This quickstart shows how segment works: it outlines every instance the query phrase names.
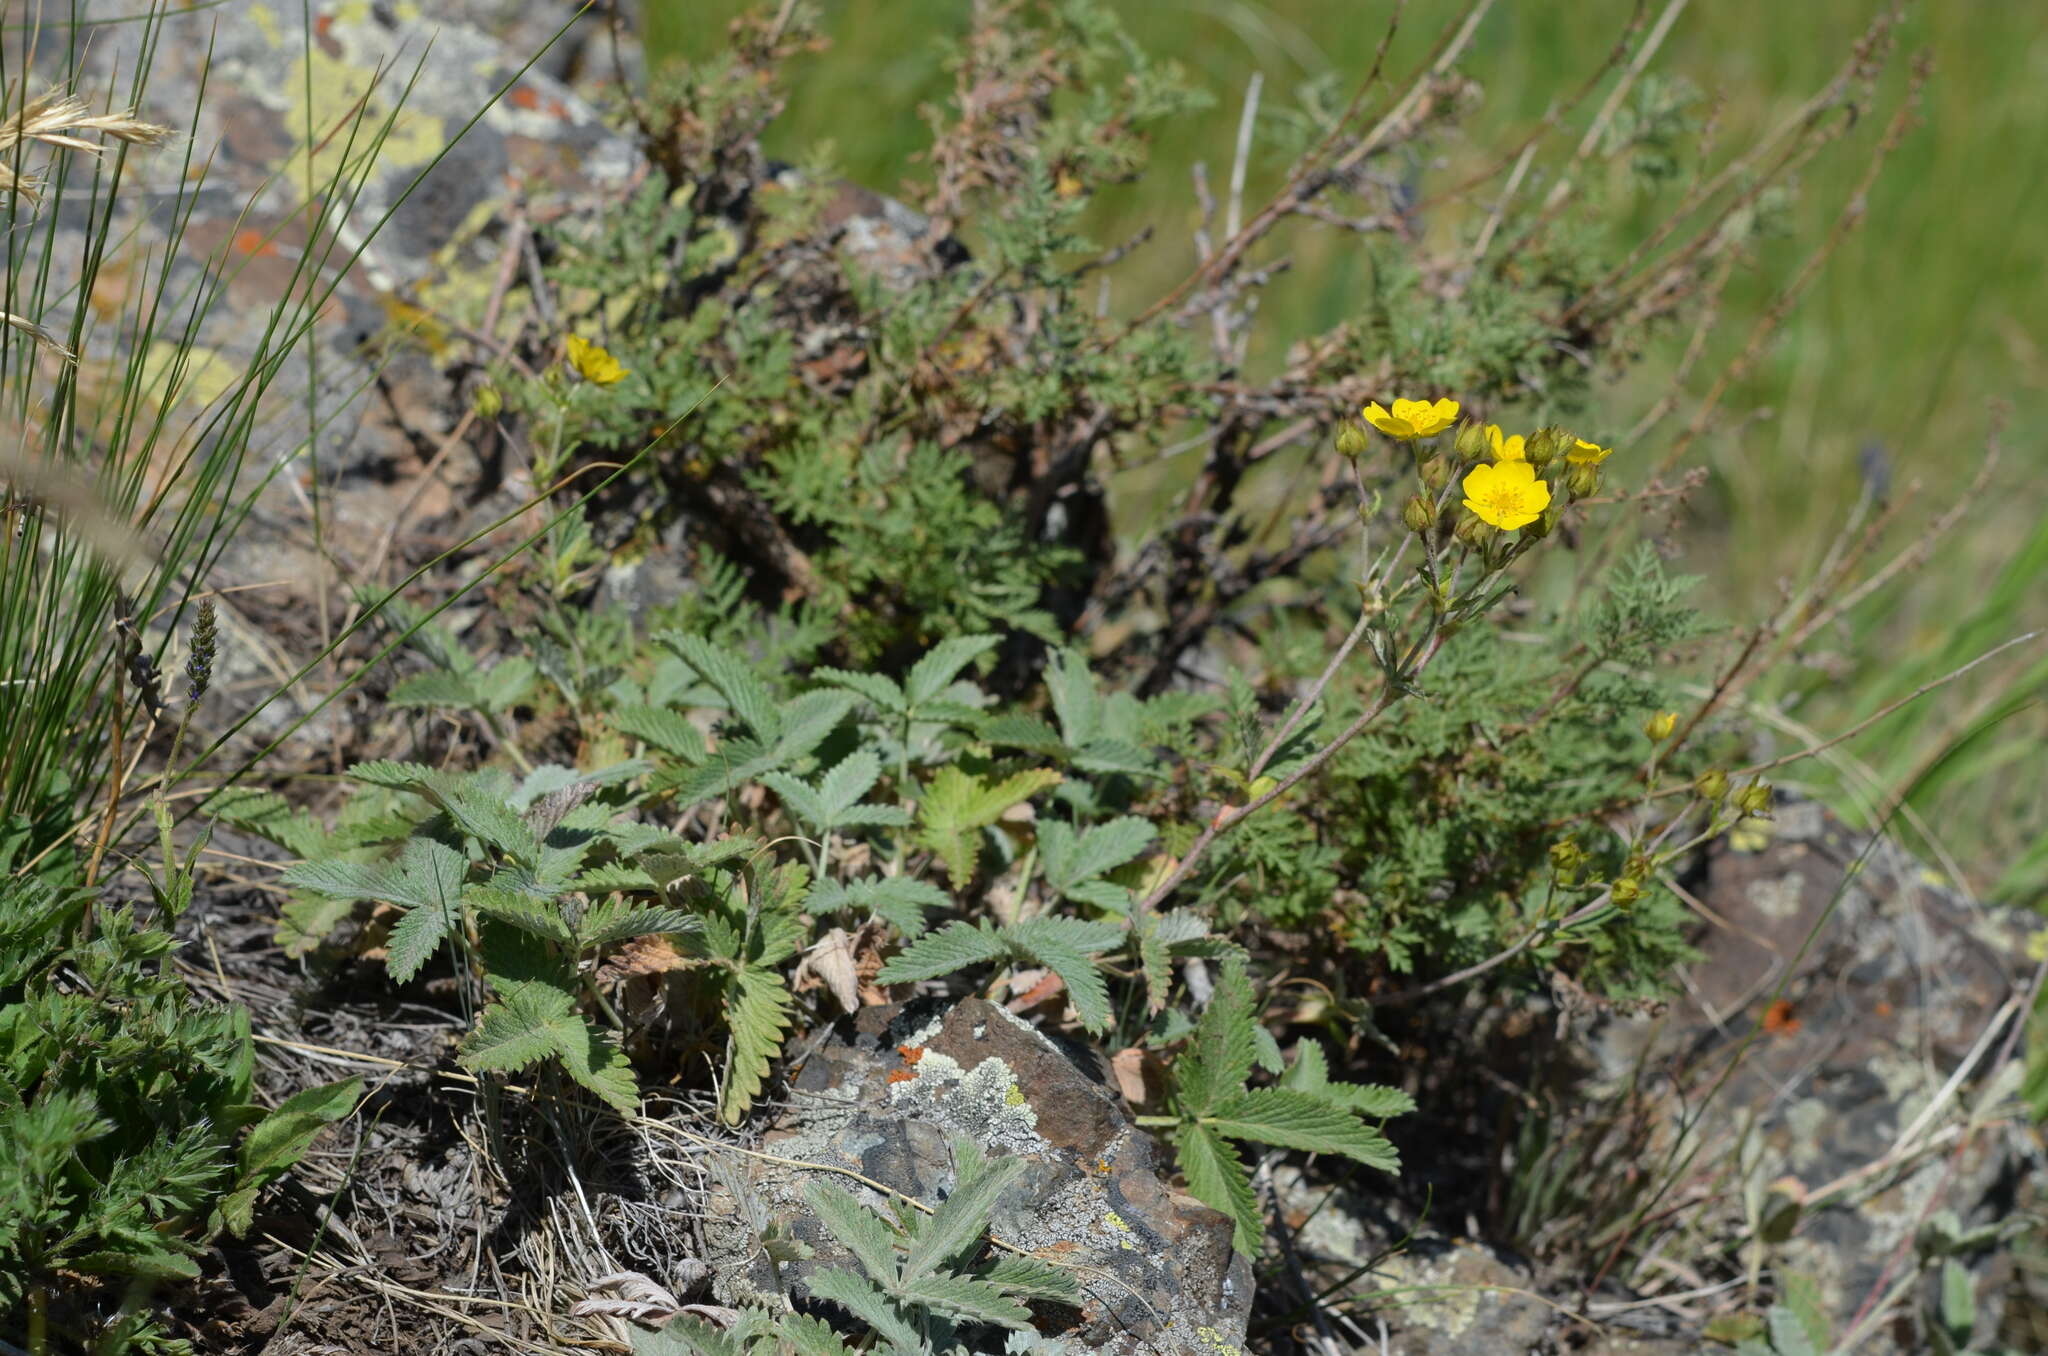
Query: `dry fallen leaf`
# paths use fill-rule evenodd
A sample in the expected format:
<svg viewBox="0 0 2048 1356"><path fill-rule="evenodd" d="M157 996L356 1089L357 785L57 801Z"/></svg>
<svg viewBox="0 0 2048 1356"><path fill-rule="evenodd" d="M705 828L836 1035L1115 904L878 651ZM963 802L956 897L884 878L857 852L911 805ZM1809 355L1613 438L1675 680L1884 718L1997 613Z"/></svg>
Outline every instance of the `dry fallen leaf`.
<svg viewBox="0 0 2048 1356"><path fill-rule="evenodd" d="M1163 1063L1155 1053L1134 1046L1118 1051L1109 1061L1119 1089L1128 1103L1139 1107L1154 1103L1163 1091Z"/></svg>
<svg viewBox="0 0 2048 1356"><path fill-rule="evenodd" d="M859 977L852 936L842 928L834 927L815 943L800 963L796 975L796 985L799 992L805 991L807 978L828 987L845 1012L852 1013L861 1006Z"/></svg>

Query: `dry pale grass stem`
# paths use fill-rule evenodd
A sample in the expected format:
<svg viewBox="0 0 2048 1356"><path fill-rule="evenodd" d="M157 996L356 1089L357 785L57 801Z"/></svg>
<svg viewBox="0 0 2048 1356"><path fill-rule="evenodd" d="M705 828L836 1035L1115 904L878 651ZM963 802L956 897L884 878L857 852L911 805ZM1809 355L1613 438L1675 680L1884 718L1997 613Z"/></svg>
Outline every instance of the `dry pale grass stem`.
<svg viewBox="0 0 2048 1356"><path fill-rule="evenodd" d="M27 142L97 154L104 149L102 142L88 138L108 138L128 144L148 146L162 145L173 135L171 128L139 120L134 111L94 113L84 100L72 94L50 91L26 103L16 115L0 124L0 156ZM15 193L32 201L39 201L41 185L37 176L20 174L16 166L0 163L0 190Z"/></svg>

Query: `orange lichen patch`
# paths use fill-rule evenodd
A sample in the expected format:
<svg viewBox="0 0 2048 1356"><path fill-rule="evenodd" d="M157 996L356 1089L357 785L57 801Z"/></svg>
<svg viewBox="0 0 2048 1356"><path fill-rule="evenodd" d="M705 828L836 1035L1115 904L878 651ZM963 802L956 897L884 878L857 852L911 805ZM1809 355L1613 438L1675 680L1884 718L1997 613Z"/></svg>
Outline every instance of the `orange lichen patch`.
<svg viewBox="0 0 2048 1356"><path fill-rule="evenodd" d="M1893 1013L1893 1007L1888 1001L1880 1000L1875 1005L1874 1013L1880 1018L1889 1018Z"/></svg>
<svg viewBox="0 0 2048 1356"><path fill-rule="evenodd" d="M923 1057L926 1052L925 1047L905 1045L899 1045L896 1050L907 1065L916 1065Z"/></svg>
<svg viewBox="0 0 2048 1356"><path fill-rule="evenodd" d="M234 253L246 257L273 257L279 254L277 244L262 231L252 227L244 227L235 234L230 244Z"/></svg>
<svg viewBox="0 0 2048 1356"><path fill-rule="evenodd" d="M917 1075L914 1069L900 1069L889 1073L884 1080L890 1085L916 1080Z"/></svg>
<svg viewBox="0 0 2048 1356"><path fill-rule="evenodd" d="M1780 999L1770 1004L1763 1017L1763 1028L1766 1033L1774 1035L1791 1034L1799 1030L1801 1024L1790 1000Z"/></svg>
<svg viewBox="0 0 2048 1356"><path fill-rule="evenodd" d="M529 86L522 85L514 88L507 97L508 101L513 107L526 111L533 111L541 108L541 99L539 93Z"/></svg>
<svg viewBox="0 0 2048 1356"><path fill-rule="evenodd" d="M326 38L335 20L331 14L321 14L316 18L314 28L316 37Z"/></svg>

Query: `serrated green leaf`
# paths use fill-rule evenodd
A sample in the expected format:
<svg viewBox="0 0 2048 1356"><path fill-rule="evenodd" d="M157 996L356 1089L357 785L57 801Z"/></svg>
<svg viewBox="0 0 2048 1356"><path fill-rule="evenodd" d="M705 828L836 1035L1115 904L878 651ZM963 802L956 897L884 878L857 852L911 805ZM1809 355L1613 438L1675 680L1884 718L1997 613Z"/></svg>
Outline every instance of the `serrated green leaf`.
<svg viewBox="0 0 2048 1356"><path fill-rule="evenodd" d="M869 1326L878 1336L908 1352L922 1352L926 1347L915 1327L885 1294L868 1281L850 1271L834 1268L812 1273L806 1283L811 1295L840 1305Z"/></svg>
<svg viewBox="0 0 2048 1356"><path fill-rule="evenodd" d="M411 790L423 785L427 779L434 775L432 769L422 764L387 760L372 760L350 766L348 774L351 778L373 785L402 790Z"/></svg>
<svg viewBox="0 0 2048 1356"><path fill-rule="evenodd" d="M829 829L832 824L831 812L817 792L802 780L787 773L769 771L761 774L758 781L776 794L790 814L800 822L821 831Z"/></svg>
<svg viewBox="0 0 2048 1356"><path fill-rule="evenodd" d="M909 706L915 708L934 700L947 688L967 665L1000 644L1000 636L976 634L950 638L936 645L915 663L906 677L903 689Z"/></svg>
<svg viewBox="0 0 2048 1356"><path fill-rule="evenodd" d="M537 898L530 893L494 884L471 885L464 893L464 902L479 914L508 924L538 938L566 945L575 942L575 936L557 903Z"/></svg>
<svg viewBox="0 0 2048 1356"><path fill-rule="evenodd" d="M833 767L818 783L818 795L835 822L840 822L838 817L852 809L880 778L882 762L872 751L862 749L850 754Z"/></svg>
<svg viewBox="0 0 2048 1356"><path fill-rule="evenodd" d="M1242 1255L1255 1256L1263 1233L1263 1219L1246 1169L1234 1150L1207 1125L1184 1125L1176 1144L1177 1161L1192 1195L1230 1219L1234 1225L1233 1245Z"/></svg>
<svg viewBox="0 0 2048 1356"><path fill-rule="evenodd" d="M697 934L703 931L703 919L699 916L676 908L650 907L620 900L605 900L591 907L575 925L576 941L583 948L601 947L643 936L670 934Z"/></svg>
<svg viewBox="0 0 2048 1356"><path fill-rule="evenodd" d="M664 708L644 705L624 707L611 713L611 723L618 731L693 765L702 764L709 750L703 735L687 717L678 712Z"/></svg>
<svg viewBox="0 0 2048 1356"><path fill-rule="evenodd" d="M259 835L301 857L317 856L328 835L310 816L296 809L278 794L236 786L218 791L202 805L204 813L234 826Z"/></svg>
<svg viewBox="0 0 2048 1356"><path fill-rule="evenodd" d="M884 1287L893 1287L897 1278L896 1233L884 1219L843 1190L829 1183L815 1183L805 1192L806 1199L829 1232L854 1255L871 1278Z"/></svg>
<svg viewBox="0 0 2048 1356"><path fill-rule="evenodd" d="M1080 832L1060 821L1044 821L1039 828L1039 844L1047 881L1063 894L1138 857L1156 836L1152 823L1136 816L1125 816Z"/></svg>
<svg viewBox="0 0 2048 1356"><path fill-rule="evenodd" d="M1399 1172L1398 1154L1384 1135L1362 1123L1354 1114L1310 1094L1277 1087L1242 1092L1222 1102L1202 1118L1202 1124L1228 1137L1314 1152L1341 1154L1390 1173Z"/></svg>
<svg viewBox="0 0 2048 1356"><path fill-rule="evenodd" d="M1035 716L1008 714L987 718L979 723L977 733L985 742L998 747L1016 748L1053 757L1065 757L1069 752L1065 742L1053 727Z"/></svg>
<svg viewBox="0 0 2048 1356"><path fill-rule="evenodd" d="M623 1112L637 1109L637 1088L625 1055L577 1013L573 995L548 983L533 982L506 986L499 1001L486 1008L475 1032L464 1042L459 1062L470 1070L514 1071L548 1058L557 1059L571 1078Z"/></svg>
<svg viewBox="0 0 2048 1356"><path fill-rule="evenodd" d="M781 1318L779 1326L780 1334L789 1340L796 1356L855 1356L853 1349L822 1320L802 1315L787 1315Z"/></svg>
<svg viewBox="0 0 2048 1356"><path fill-rule="evenodd" d="M358 900L381 901L391 900L402 888L398 883L398 874L394 867L386 864L339 861L310 861L287 867L279 878L286 884L315 892L339 900Z"/></svg>
<svg viewBox="0 0 2048 1356"><path fill-rule="evenodd" d="M477 671L471 684L483 708L495 714L504 712L519 704L532 690L537 674L534 664L523 656L514 656Z"/></svg>
<svg viewBox="0 0 2048 1356"><path fill-rule="evenodd" d="M946 894L930 883L908 876L865 878L842 884L831 880L821 884L806 903L816 913L864 911L870 912L895 926L907 938L916 938L925 932L924 909L946 907L951 901Z"/></svg>
<svg viewBox="0 0 2048 1356"><path fill-rule="evenodd" d="M451 930L452 910L449 906L420 905L409 909L390 932L386 949L386 968L392 979L401 984L409 983L434 953Z"/></svg>
<svg viewBox="0 0 2048 1356"><path fill-rule="evenodd" d="M1174 1065L1183 1112L1199 1118L1241 1089L1253 1066L1255 1054L1253 999L1243 964L1227 963L1222 969L1209 1004L1197 1024L1192 1044Z"/></svg>
<svg viewBox="0 0 2048 1356"><path fill-rule="evenodd" d="M759 1094L791 1019L791 1000L778 975L750 967L737 971L728 983L725 1010L730 1037L731 1053L721 1103L721 1114L728 1123L737 1124Z"/></svg>
<svg viewBox="0 0 2048 1356"><path fill-rule="evenodd" d="M1059 918L1042 918L1004 928L1002 935L1017 949L1053 971L1065 984L1076 1013L1091 1032L1106 1031L1112 1015L1106 983L1089 955L1122 943L1123 931L1114 925Z"/></svg>
<svg viewBox="0 0 2048 1356"><path fill-rule="evenodd" d="M772 741L782 732L783 724L774 700L766 685L747 663L729 651L700 636L667 633L659 638L678 653L725 701L729 710L762 741Z"/></svg>
<svg viewBox="0 0 2048 1356"><path fill-rule="evenodd" d="M831 690L813 690L798 697L782 709L780 733L774 741L774 753L781 765L787 766L807 757L821 745L853 708L857 700L851 693Z"/></svg>
<svg viewBox="0 0 2048 1356"><path fill-rule="evenodd" d="M1008 1294L1075 1304L1081 1297L1080 1287L1072 1274L1032 1257L1005 1253L977 1273L980 1277Z"/></svg>
<svg viewBox="0 0 2048 1356"><path fill-rule="evenodd" d="M393 685L387 696L388 703L394 706L472 710L486 709L484 697L466 677L452 672L436 670L407 676Z"/></svg>
<svg viewBox="0 0 2048 1356"><path fill-rule="evenodd" d="M996 823L1008 810L1061 781L1060 773L1045 768L1018 772L993 785L952 765L938 769L918 810L923 829L920 840L940 857L956 887L972 878L979 853L978 830Z"/></svg>
<svg viewBox="0 0 2048 1356"><path fill-rule="evenodd" d="M1031 1315L1029 1310L986 1281L967 1277L947 1275L927 1275L903 1282L897 1292L899 1298L957 1322L991 1323L1014 1329L1031 1329Z"/></svg>
<svg viewBox="0 0 2048 1356"><path fill-rule="evenodd" d="M1046 688L1054 708L1064 740L1070 747L1079 748L1097 737L1099 730L1099 704L1093 676L1089 671L1085 657L1072 650L1055 652L1045 672Z"/></svg>
<svg viewBox="0 0 2048 1356"><path fill-rule="evenodd" d="M522 816L497 793L479 784L477 779L433 772L419 786L444 810L460 832L497 851L530 862L537 856L540 844Z"/></svg>
<svg viewBox="0 0 2048 1356"><path fill-rule="evenodd" d="M975 1162L978 1150L963 1154L956 1146L957 1182L951 1194L922 1225L903 1264L900 1277L905 1285L962 1261L973 1250L980 1247L999 1197L1025 1168L1024 1160L1015 1157Z"/></svg>
<svg viewBox="0 0 2048 1356"><path fill-rule="evenodd" d="M236 1183L220 1205L222 1221L237 1238L250 1228L254 1204L262 1189L298 1162L320 1131L351 1113L362 1097L363 1079L356 1077L300 1091L268 1113L249 1131L238 1150Z"/></svg>
<svg viewBox="0 0 2048 1356"><path fill-rule="evenodd" d="M957 920L938 932L927 934L887 962L877 977L883 983L902 983L936 978L1006 955L1010 944L985 919L977 924Z"/></svg>
<svg viewBox="0 0 2048 1356"><path fill-rule="evenodd" d="M912 814L903 807L875 803L854 806L838 815L835 824L836 828L907 827L912 823Z"/></svg>
<svg viewBox="0 0 2048 1356"><path fill-rule="evenodd" d="M880 674L853 672L831 668L820 668L811 675L817 680L852 691L865 699L880 712L891 715L906 715L908 709L902 690L892 679Z"/></svg>

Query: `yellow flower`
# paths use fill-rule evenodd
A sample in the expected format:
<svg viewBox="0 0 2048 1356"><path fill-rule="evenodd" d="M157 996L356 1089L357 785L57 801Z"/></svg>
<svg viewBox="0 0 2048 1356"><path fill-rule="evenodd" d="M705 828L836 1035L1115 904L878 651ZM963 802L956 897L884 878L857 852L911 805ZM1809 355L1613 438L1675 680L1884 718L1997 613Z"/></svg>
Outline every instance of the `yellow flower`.
<svg viewBox="0 0 2048 1356"><path fill-rule="evenodd" d="M1485 429L1496 463L1526 460L1526 440L1523 434L1504 437L1499 425L1487 424Z"/></svg>
<svg viewBox="0 0 2048 1356"><path fill-rule="evenodd" d="M1365 419L1386 435L1401 440L1432 436L1450 427L1456 420L1460 407L1457 401L1442 398L1435 402L1395 399L1391 413L1376 402L1368 404L1363 411Z"/></svg>
<svg viewBox="0 0 2048 1356"><path fill-rule="evenodd" d="M608 350L579 336L572 335L567 338L567 354L570 365L586 380L601 386L608 386L622 380L629 372Z"/></svg>
<svg viewBox="0 0 2048 1356"><path fill-rule="evenodd" d="M1584 439L1574 439L1575 444L1567 454L1567 461L1572 464L1597 466L1613 453L1613 449L1602 447Z"/></svg>
<svg viewBox="0 0 2048 1356"><path fill-rule="evenodd" d="M1498 464L1482 464L1474 468L1463 481L1464 506L1486 523L1504 530L1516 530L1537 519L1549 505L1551 498L1549 487L1526 461L1505 461Z"/></svg>
<svg viewBox="0 0 2048 1356"><path fill-rule="evenodd" d="M1643 728L1647 737L1654 741L1661 741L1669 737L1675 730L1677 718L1676 713L1669 711L1660 711L1646 719Z"/></svg>

